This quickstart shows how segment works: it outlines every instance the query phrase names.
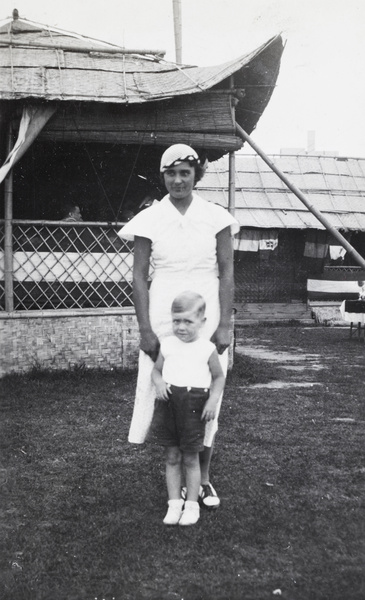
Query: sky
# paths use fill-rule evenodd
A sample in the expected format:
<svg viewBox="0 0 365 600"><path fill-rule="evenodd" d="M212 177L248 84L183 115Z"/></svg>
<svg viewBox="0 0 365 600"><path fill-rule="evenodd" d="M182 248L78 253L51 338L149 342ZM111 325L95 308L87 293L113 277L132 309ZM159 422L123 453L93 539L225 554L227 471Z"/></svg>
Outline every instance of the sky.
<svg viewBox="0 0 365 600"><path fill-rule="evenodd" d="M338 152L340 156L365 157L365 0L181 0L182 26L182 63L203 66L220 64L252 51L278 33L283 35L285 46L276 88L266 109L251 137L265 153L274 154L285 148L307 149L309 131L315 132L315 151ZM166 60L175 61L173 0L2 0L0 7L0 21L11 16L13 8L17 8L21 17L130 48L166 50Z"/></svg>

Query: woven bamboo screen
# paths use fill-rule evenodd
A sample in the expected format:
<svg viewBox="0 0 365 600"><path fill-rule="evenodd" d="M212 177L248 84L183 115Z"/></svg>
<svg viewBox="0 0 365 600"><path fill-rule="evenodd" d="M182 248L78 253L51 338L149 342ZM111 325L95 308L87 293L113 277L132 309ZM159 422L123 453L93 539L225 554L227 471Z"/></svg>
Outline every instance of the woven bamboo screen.
<svg viewBox="0 0 365 600"><path fill-rule="evenodd" d="M39 141L80 142L157 145L164 146L174 143L186 143L198 148L211 149L238 150L242 145L242 140L236 136L230 95L220 91L192 95L139 105L119 105L87 104L76 107L72 105L63 106L45 127L39 137Z"/></svg>

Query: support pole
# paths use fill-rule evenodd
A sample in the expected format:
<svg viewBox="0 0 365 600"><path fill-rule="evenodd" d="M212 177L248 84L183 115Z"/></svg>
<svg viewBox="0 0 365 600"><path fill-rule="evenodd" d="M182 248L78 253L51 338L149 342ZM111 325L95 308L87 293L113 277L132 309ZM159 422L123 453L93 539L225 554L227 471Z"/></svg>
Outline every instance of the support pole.
<svg viewBox="0 0 365 600"><path fill-rule="evenodd" d="M323 215L318 209L311 204L305 196L267 156L256 144L252 139L237 122L236 125L236 132L243 140L247 142L264 161L278 176L287 186L334 237L338 241L340 245L344 247L354 259L358 265L365 269L365 260L330 222Z"/></svg>
<svg viewBox="0 0 365 600"><path fill-rule="evenodd" d="M235 217L235 180L236 176L235 169L235 152L231 151L229 154L229 178L228 201L228 208L231 215ZM233 97L231 97L232 107L231 106L232 116L233 122L235 122L235 106ZM234 87L234 77L232 74L230 77L230 89L232 90Z"/></svg>
<svg viewBox="0 0 365 600"><path fill-rule="evenodd" d="M158 58L163 58L166 53L164 50L154 49L140 49L136 48L128 49L121 47L104 46L100 45L100 46L75 45L71 47L68 45L59 44L56 42L50 42L38 40L37 42L33 43L22 40L22 41L11 39L12 41L0 40L0 48L5 48L11 46L18 46L33 49L40 49L44 48L48 49L70 51L68 52L103 54L118 54L127 55L134 54L155 56Z"/></svg>
<svg viewBox="0 0 365 600"><path fill-rule="evenodd" d="M4 182L5 217L4 226L4 273L5 295L5 311L9 312L13 312L14 308L13 291L13 249L12 240L13 196L13 172L11 168ZM10 122L8 130L7 153L8 155L12 148L12 126Z"/></svg>
<svg viewBox="0 0 365 600"><path fill-rule="evenodd" d="M181 65L182 63L182 28L181 5L181 0L173 0L173 10L174 28L175 44L175 48L176 64Z"/></svg>
<svg viewBox="0 0 365 600"><path fill-rule="evenodd" d="M228 206L229 212L234 218L235 214L235 152L230 152L229 155L229 191L228 189L229 194L228 199L229 204Z"/></svg>

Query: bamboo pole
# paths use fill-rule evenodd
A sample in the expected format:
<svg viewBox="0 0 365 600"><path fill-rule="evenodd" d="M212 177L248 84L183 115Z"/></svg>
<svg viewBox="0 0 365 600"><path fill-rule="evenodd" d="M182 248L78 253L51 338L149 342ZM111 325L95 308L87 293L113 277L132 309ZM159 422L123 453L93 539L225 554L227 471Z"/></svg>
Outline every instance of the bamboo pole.
<svg viewBox="0 0 365 600"><path fill-rule="evenodd" d="M128 49L121 47L105 47L89 46L80 44L80 45L75 44L74 46L65 44L60 44L56 42L39 41L35 42L20 41L12 39L13 40L0 40L0 47L9 46L13 46L38 49L41 48L46 48L56 50L61 50L69 52L86 53L93 53L122 54L127 55L131 54L148 55L156 56L161 58L165 56L165 51L154 49Z"/></svg>
<svg viewBox="0 0 365 600"><path fill-rule="evenodd" d="M229 189L228 200L229 204L228 208L231 215L235 217L235 152L233 151L229 153Z"/></svg>
<svg viewBox="0 0 365 600"><path fill-rule="evenodd" d="M181 4L181 0L173 0L173 12L174 26L175 48L176 64L181 65L182 63L182 31Z"/></svg>
<svg viewBox="0 0 365 600"><path fill-rule="evenodd" d="M229 204L228 208L231 215L234 216L235 214L235 152L231 151L229 154L229 181L228 200ZM235 122L235 105L232 97L231 102L231 107L233 123ZM232 74L230 77L230 90L234 90L234 77Z"/></svg>
<svg viewBox="0 0 365 600"><path fill-rule="evenodd" d="M13 289L13 257L12 234L13 199L13 170L11 169L4 182L4 199L5 203L4 226L4 276L5 298L5 311L9 312L13 312L14 308ZM9 154L12 148L12 126L10 122L8 130L7 149L7 154Z"/></svg>
<svg viewBox="0 0 365 600"><path fill-rule="evenodd" d="M317 208L313 206L305 196L269 158L263 151L242 128L237 122L236 124L236 132L243 140L247 142L264 161L278 176L309 210L333 236L338 241L340 245L344 247L354 259L358 265L365 269L365 260L334 226L323 215Z"/></svg>

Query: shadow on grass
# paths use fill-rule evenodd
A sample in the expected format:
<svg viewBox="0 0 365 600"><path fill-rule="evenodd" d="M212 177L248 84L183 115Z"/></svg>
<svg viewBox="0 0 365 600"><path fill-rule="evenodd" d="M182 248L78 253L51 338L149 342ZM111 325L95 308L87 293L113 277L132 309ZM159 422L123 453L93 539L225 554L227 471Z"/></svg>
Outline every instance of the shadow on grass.
<svg viewBox="0 0 365 600"><path fill-rule="evenodd" d="M234 364L232 370L228 373L227 380L227 384L235 385L235 383L238 385L261 383L267 383L272 380L279 379L283 372L279 365L268 363L267 361L236 354L234 360Z"/></svg>

